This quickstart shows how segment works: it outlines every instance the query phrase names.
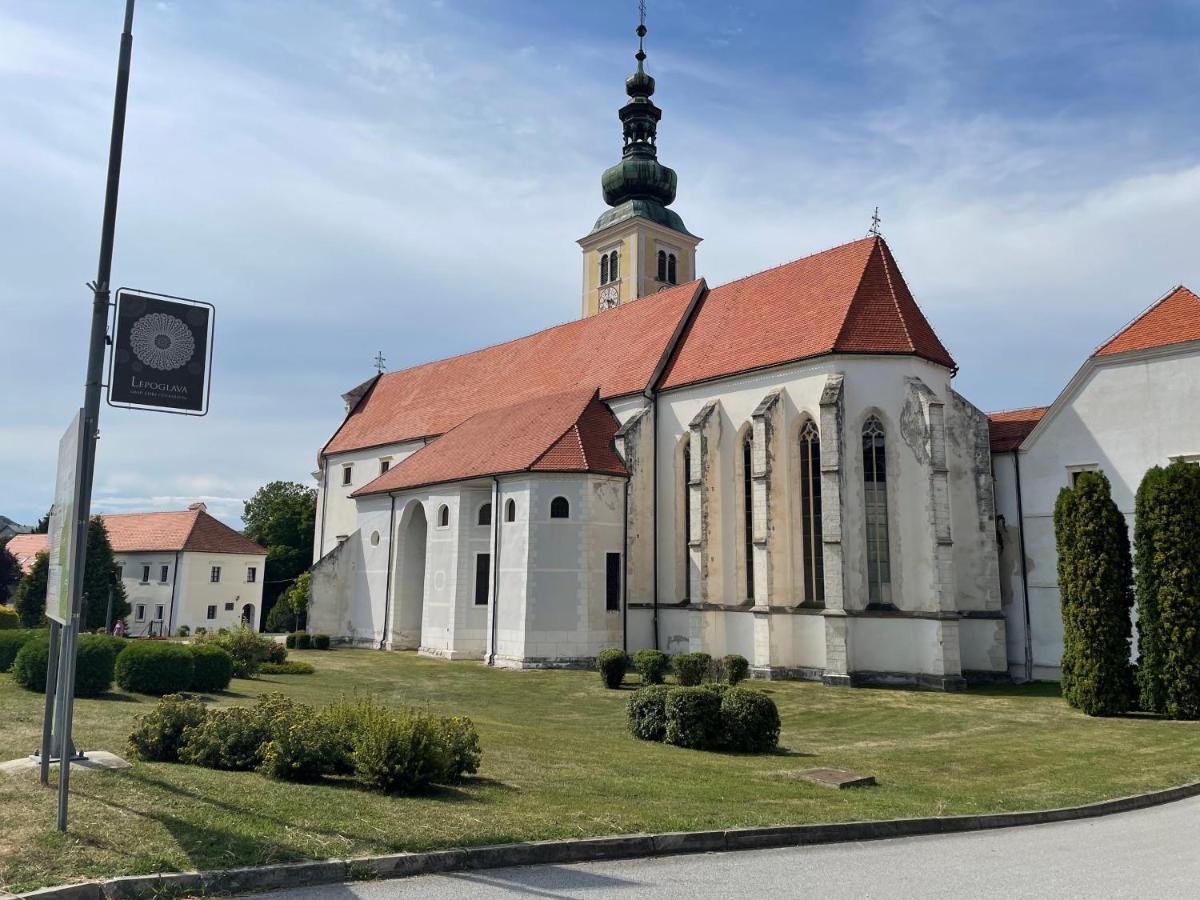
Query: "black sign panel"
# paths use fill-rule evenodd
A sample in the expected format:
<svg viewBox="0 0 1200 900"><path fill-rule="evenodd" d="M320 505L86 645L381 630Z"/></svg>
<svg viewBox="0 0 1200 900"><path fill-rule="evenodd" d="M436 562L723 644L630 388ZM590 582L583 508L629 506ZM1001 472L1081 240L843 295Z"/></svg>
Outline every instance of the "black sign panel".
<svg viewBox="0 0 1200 900"><path fill-rule="evenodd" d="M113 348L111 356L108 398L112 405L200 415L207 413L214 311L210 304L123 289L117 293Z"/></svg>

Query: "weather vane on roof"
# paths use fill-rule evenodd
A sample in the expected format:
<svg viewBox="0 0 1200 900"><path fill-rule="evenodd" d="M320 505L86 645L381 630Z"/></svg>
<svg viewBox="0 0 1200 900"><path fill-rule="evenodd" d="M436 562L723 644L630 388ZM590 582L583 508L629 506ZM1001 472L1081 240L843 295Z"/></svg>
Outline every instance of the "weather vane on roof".
<svg viewBox="0 0 1200 900"><path fill-rule="evenodd" d="M374 364L380 374L384 373L386 360L381 351L378 351L374 359Z"/></svg>
<svg viewBox="0 0 1200 900"><path fill-rule="evenodd" d="M872 217L871 224L868 233L869 235L880 236L880 224L881 220L879 214L879 207L876 206Z"/></svg>

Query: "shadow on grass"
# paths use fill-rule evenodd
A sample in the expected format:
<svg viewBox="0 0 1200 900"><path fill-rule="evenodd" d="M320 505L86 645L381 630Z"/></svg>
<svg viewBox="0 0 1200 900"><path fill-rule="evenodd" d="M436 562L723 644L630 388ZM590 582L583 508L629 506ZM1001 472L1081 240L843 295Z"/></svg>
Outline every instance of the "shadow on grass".
<svg viewBox="0 0 1200 900"><path fill-rule="evenodd" d="M1037 681L1018 684L1008 683L1000 683L971 687L967 693L973 696L1017 698L1061 698L1061 688L1058 682Z"/></svg>

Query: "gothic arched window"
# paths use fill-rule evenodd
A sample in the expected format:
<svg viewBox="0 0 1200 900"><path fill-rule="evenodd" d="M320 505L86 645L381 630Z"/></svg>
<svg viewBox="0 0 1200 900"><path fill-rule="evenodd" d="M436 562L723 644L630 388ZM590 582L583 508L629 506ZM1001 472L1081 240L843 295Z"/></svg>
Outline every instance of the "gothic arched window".
<svg viewBox="0 0 1200 900"><path fill-rule="evenodd" d="M809 419L801 429L799 436L802 565L805 602L811 605L824 606L824 580L821 505L820 444L819 434L815 422Z"/></svg>
<svg viewBox="0 0 1200 900"><path fill-rule="evenodd" d="M742 481L743 534L747 599L753 601L755 597L753 546L753 525L752 472L753 440L752 431L748 431L742 445L743 476Z"/></svg>
<svg viewBox="0 0 1200 900"><path fill-rule="evenodd" d="M874 605L891 605L891 595L885 433L879 418L871 415L864 424L862 434L863 468L867 552L868 602Z"/></svg>
<svg viewBox="0 0 1200 900"><path fill-rule="evenodd" d="M492 505L489 501L481 506L478 513L478 525L483 526L487 526L491 525L492 513Z"/></svg>
<svg viewBox="0 0 1200 900"><path fill-rule="evenodd" d="M667 262L667 281L671 284L677 284L677 267L675 254L669 254Z"/></svg>
<svg viewBox="0 0 1200 900"><path fill-rule="evenodd" d="M663 282L667 282L667 255L665 251L659 250L657 254L657 280Z"/></svg>
<svg viewBox="0 0 1200 900"><path fill-rule="evenodd" d="M620 268L618 251L614 250L609 254L610 262L609 264L610 280L615 281L619 279L620 275Z"/></svg>
<svg viewBox="0 0 1200 900"><path fill-rule="evenodd" d="M516 518L516 505L514 499L507 499L505 506L505 522L514 522Z"/></svg>
<svg viewBox="0 0 1200 900"><path fill-rule="evenodd" d="M603 285L608 283L609 279L609 258L608 254L601 255L600 266L600 284Z"/></svg>
<svg viewBox="0 0 1200 900"><path fill-rule="evenodd" d="M550 519L565 519L569 518L569 502L565 497L559 496L551 500L550 509Z"/></svg>
<svg viewBox="0 0 1200 900"><path fill-rule="evenodd" d="M450 515L448 506L443 504L439 509L438 514L438 527L447 527L449 524L449 519Z"/></svg>

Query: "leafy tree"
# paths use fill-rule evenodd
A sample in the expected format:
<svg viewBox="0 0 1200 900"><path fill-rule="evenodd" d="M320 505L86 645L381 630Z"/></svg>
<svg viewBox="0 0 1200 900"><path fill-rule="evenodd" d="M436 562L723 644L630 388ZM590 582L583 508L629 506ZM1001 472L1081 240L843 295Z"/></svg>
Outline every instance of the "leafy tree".
<svg viewBox="0 0 1200 900"><path fill-rule="evenodd" d="M7 548L8 538L0 542L0 605L7 605L17 584L23 575L16 557Z"/></svg>
<svg viewBox="0 0 1200 900"><path fill-rule="evenodd" d="M42 517L41 517L33 528L31 533L38 533L45 534L49 532L50 513L48 512Z"/></svg>
<svg viewBox="0 0 1200 900"><path fill-rule="evenodd" d="M276 481L261 487L245 505L243 516L246 536L267 548L268 552L265 568L265 581L287 581L295 578L308 568L312 560L316 505L316 491L294 482Z"/></svg>
<svg viewBox="0 0 1200 900"><path fill-rule="evenodd" d="M302 628L305 621L310 597L311 577L309 572L303 572L297 578L291 587L281 596L268 614L265 630L273 632L289 632Z"/></svg>
<svg viewBox="0 0 1200 900"><path fill-rule="evenodd" d="M1101 472L1081 472L1074 487L1062 489L1056 502L1054 520L1058 557L1058 575L1064 631L1064 649L1062 659L1062 692L1069 703L1090 715L1113 715L1126 711L1132 702L1133 684L1130 662L1132 590L1132 565L1126 521L1112 500L1109 481Z"/></svg>
<svg viewBox="0 0 1200 900"><path fill-rule="evenodd" d="M1142 708L1177 718L1200 719L1200 467L1179 462L1165 468L1156 467L1147 472L1138 491L1135 528L1138 573L1137 578L1139 646L1140 653L1138 684Z"/></svg>
<svg viewBox="0 0 1200 900"><path fill-rule="evenodd" d="M30 571L23 576L13 595L13 604L20 618L22 628L39 628L44 620L48 572L48 553L40 552L36 556Z"/></svg>

